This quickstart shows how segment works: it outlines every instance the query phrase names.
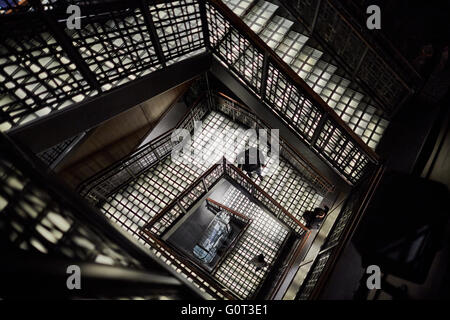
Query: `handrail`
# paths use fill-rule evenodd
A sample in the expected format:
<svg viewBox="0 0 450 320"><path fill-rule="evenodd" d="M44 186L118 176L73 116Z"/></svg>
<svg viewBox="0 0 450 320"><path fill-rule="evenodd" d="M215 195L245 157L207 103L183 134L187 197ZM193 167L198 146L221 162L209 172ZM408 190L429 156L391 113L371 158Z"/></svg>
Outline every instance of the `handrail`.
<svg viewBox="0 0 450 320"><path fill-rule="evenodd" d="M143 227L144 229L152 231L152 227L170 211L183 200L183 198L191 192L196 186L201 185L202 181L219 167L223 166L224 171L216 180L213 184L220 180L225 175L234 180L233 176L229 175L227 170L231 170L241 177L247 183L252 186L253 190L257 190L261 194L280 211L305 232L310 231L304 225L274 199L261 188L257 185L238 168L231 163L227 162L225 158L222 158L222 162L214 165L195 181L184 191L161 211L149 220ZM160 237L162 233L167 232L167 227L163 231L157 230L157 232L151 231ZM181 218L181 214L172 221L172 225ZM185 215L190 208L185 208L180 206ZM276 211L272 213L276 216ZM208 190L204 190L204 192L208 192Z"/></svg>
<svg viewBox="0 0 450 320"><path fill-rule="evenodd" d="M248 37L257 48L263 52L267 53L274 64L279 68L293 81L296 86L300 87L302 91L306 93L309 98L317 104L319 108L332 118L332 120L338 123L339 127L343 129L348 136L350 136L353 141L355 141L359 148L363 150L365 154L375 162L378 162L379 157L373 150L364 143L360 137L356 135L340 117L336 113L333 109L329 107L323 99L315 92L308 85L299 75L295 73L289 65L285 62L252 30L230 9L220 0L209 0L209 3L230 21L234 27L238 29L243 36Z"/></svg>
<svg viewBox="0 0 450 320"><path fill-rule="evenodd" d="M328 193L334 191L335 187L326 177L322 175L316 167L309 161L303 157L297 149L290 144L283 138L279 136L280 142L288 147L283 149L294 157L292 158L299 158L302 162L306 163L306 166L302 166L308 171L313 170L312 175L316 177L317 180L323 187ZM217 95L222 98L227 100L232 103L239 106L242 110L237 109L233 106L228 106L226 107L231 108L238 112L245 112L249 117L253 118L255 122L259 122L263 124L266 128L273 128L262 119L261 119L256 115L246 106L223 93L218 91Z"/></svg>
<svg viewBox="0 0 450 320"><path fill-rule="evenodd" d="M178 128L181 127L202 111L198 109L205 101L207 95L203 92L200 97L193 103L191 111L186 114L177 124L174 128L168 130L139 148L130 155L124 157L116 162L111 166L99 172L90 178L82 182L77 189L80 194L86 197L97 187L106 182L110 182L111 178L122 172L123 165L129 167L138 162L148 154L148 150L154 152L157 146L164 141L169 139L170 135ZM320 190L325 193L334 191L334 185L315 168L313 164L304 158L297 150L280 136L281 146L284 151L291 155L294 160L298 161L300 166L310 173L311 177L305 177L323 188ZM244 113L255 121L261 123L268 128L271 127L257 116L250 111L246 106L228 97L224 94L220 92L216 94L221 98L231 101L244 110L241 110L228 104L226 108L231 108L237 112ZM149 169L165 158L160 155L159 159L156 159L154 163L137 172L132 172L133 176L127 171L127 178L120 185L116 186L107 193L111 193L129 180L134 178L140 174L145 170Z"/></svg>
<svg viewBox="0 0 450 320"><path fill-rule="evenodd" d="M202 281L207 283L217 291L216 293L207 287L203 286L200 286L209 292L208 293L214 297L216 297L218 292L225 297L231 300L236 300L237 298L225 288L223 287L217 282L211 279L212 278L194 264L160 240L148 230L142 229L140 233L145 241L153 248L155 244L159 247L163 248L163 250L154 249L157 250L163 255L170 259L171 263L175 263L178 267L184 270L186 266L194 272ZM175 257L181 261L182 261L182 264L176 262L172 257Z"/></svg>
<svg viewBox="0 0 450 320"><path fill-rule="evenodd" d="M96 182L96 180L104 177L112 172L114 176L115 175L114 171L123 165L123 163L127 161L127 159L132 159L133 156L138 156L138 158L134 159L133 162L134 163L140 160L139 154L142 153L142 157L146 156L145 155L145 151L149 148L154 151L154 147L153 149L152 146L156 146L162 141L167 140L176 129L186 122L191 120L196 114L196 109L203 101L206 95L205 93L202 93L194 102L190 108L191 112L187 112L177 123L174 128L170 129L156 137L152 140L136 149L132 154L125 156L118 160L111 166L100 171L91 177L84 181L80 183L78 187L76 188L77 192L83 195L88 195L91 191L93 189L107 179L105 178ZM156 163L144 169L145 170L150 168L163 159L161 156ZM138 174L142 172L138 172L133 174ZM94 184L90 186L91 183L95 183Z"/></svg>
<svg viewBox="0 0 450 320"><path fill-rule="evenodd" d="M357 189L353 190L342 209L338 219L342 216L342 213L350 204L355 212L349 217L350 222L346 221L344 229L339 236L338 242L322 249L316 258L306 278L297 294L297 299L298 299L305 287L314 271L320 256L324 254L330 255L325 264L326 265L321 266L320 275L312 290L308 295L308 299L317 299L339 258L363 216L367 207L376 191L385 171L385 166L378 166L366 186L359 186L359 188L364 188L364 197L361 199L360 193L362 189ZM336 228L338 221L336 221L325 242L325 246Z"/></svg>
<svg viewBox="0 0 450 320"><path fill-rule="evenodd" d="M218 163L210 168L197 179L177 197L171 202L162 210L152 218L144 225L143 229L147 229L151 230L152 226L156 223L163 217L179 203L181 199L182 199L192 191L197 185L201 185L202 181L219 167L223 165ZM183 208L184 210L188 210L190 208ZM207 188L204 193L208 192ZM220 180L220 176L217 180Z"/></svg>
<svg viewBox="0 0 450 320"><path fill-rule="evenodd" d="M240 184L233 176L228 174L228 170L232 170L242 178L244 179L247 184L251 185L252 190L256 190L266 198L284 215L290 219L303 230L302 239L289 262L289 267L291 267L300 254L306 243L310 235L311 231L308 229L282 206L259 187L238 168L232 164L227 162L223 157L221 162L214 165L198 179L194 182L179 196L175 199L141 228L140 234L149 237L154 241L158 241L158 245L163 245L164 241L160 240L163 234L186 214L193 204L198 202L200 197L210 190L207 189L192 202L190 206L185 208L181 206L182 199L198 186L210 174L220 167L225 171L211 184L215 184L225 176ZM182 213L173 219L170 223L162 232L152 229L153 226L177 205L180 206ZM253 220L225 206L210 198L207 198L206 201L235 215L239 218L247 222L246 227ZM281 279L276 283L278 288L286 277L288 269L282 275ZM283 218L278 216L271 208L267 207L268 210L283 222ZM177 258L184 261L182 254L177 254ZM293 228L288 226L290 230L297 231ZM194 262L192 264L196 269L197 267ZM267 204L261 203L265 206ZM262 201L257 198L256 200ZM254 195L254 192L250 194ZM175 251L169 248L173 252Z"/></svg>
<svg viewBox="0 0 450 320"><path fill-rule="evenodd" d="M245 220L247 220L251 221L252 219L222 204L210 198L207 198L206 201L209 202L210 202L215 205Z"/></svg>
<svg viewBox="0 0 450 320"><path fill-rule="evenodd" d="M264 195L264 197L270 200L275 206L276 207L297 224L302 230L306 232L311 231L307 228L298 220L282 206L268 194L260 187L253 182L255 181L252 180L246 175L238 168L232 164L227 163L227 168L234 171L255 189L259 191L260 193Z"/></svg>

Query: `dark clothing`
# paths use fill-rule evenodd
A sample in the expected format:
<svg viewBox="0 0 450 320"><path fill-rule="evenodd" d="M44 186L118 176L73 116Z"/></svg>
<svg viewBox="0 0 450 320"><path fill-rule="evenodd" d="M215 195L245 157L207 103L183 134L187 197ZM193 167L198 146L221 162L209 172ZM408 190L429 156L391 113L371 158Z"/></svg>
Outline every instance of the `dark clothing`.
<svg viewBox="0 0 450 320"><path fill-rule="evenodd" d="M318 207L316 208L312 211L306 211L303 215L303 217L306 222L306 227L310 229L313 228L318 227L318 225L325 217L328 211L328 207L325 206L325 209L320 208Z"/></svg>
<svg viewBox="0 0 450 320"><path fill-rule="evenodd" d="M268 264L265 260L265 259L263 254L259 254L261 255L256 256L248 262L256 266L256 271L258 271L267 266Z"/></svg>
<svg viewBox="0 0 450 320"><path fill-rule="evenodd" d="M237 157L238 167L243 170L248 174L251 179L253 171L262 179L261 171L261 167L264 166L265 160L264 156L261 151L257 148L252 147L240 153Z"/></svg>

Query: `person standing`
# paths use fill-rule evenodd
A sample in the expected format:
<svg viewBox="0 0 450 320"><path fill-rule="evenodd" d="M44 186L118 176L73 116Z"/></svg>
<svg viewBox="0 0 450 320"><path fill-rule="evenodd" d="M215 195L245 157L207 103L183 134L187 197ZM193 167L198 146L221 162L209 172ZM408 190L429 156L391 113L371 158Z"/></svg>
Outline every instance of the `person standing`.
<svg viewBox="0 0 450 320"><path fill-rule="evenodd" d="M324 219L329 210L329 207L325 205L324 208L317 207L312 211L307 211L303 214L303 218L306 222L306 223L305 227L309 229L314 229L318 228L320 224Z"/></svg>
<svg viewBox="0 0 450 320"><path fill-rule="evenodd" d="M257 173L256 174L262 182L263 181L263 177L261 172L262 168L266 167L264 155L262 153L259 148L251 147L240 153L237 157L238 166L241 170L245 171L250 178L253 179L253 173Z"/></svg>
<svg viewBox="0 0 450 320"><path fill-rule="evenodd" d="M263 254L259 254L249 261L249 263L255 266L256 266L256 271L258 271L267 266L268 266L268 264L265 260L265 258Z"/></svg>

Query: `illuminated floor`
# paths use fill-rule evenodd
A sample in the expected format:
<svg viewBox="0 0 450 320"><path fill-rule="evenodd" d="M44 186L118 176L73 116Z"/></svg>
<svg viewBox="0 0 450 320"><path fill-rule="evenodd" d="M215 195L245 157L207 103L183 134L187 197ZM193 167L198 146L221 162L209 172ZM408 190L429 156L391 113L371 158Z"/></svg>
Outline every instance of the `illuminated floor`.
<svg viewBox="0 0 450 320"><path fill-rule="evenodd" d="M254 294L271 270L272 265L276 259L285 240L288 234L288 229L268 213L249 200L246 196L233 186L230 186L223 199L223 204L232 209L240 212L253 220L249 227L234 248L220 266L214 275L219 281L243 298L249 298ZM249 260L262 253L269 266L258 271L253 265L249 264Z"/></svg>
<svg viewBox="0 0 450 320"><path fill-rule="evenodd" d="M137 231L142 227L215 163L225 154L229 161L234 161L237 155L244 150L246 142L253 145L243 127L218 112L210 112L203 121L203 127L199 134L193 136L191 144L196 150L203 150L202 154L207 161L203 163L198 156L184 155L181 160L175 160L169 157L109 198L102 209L106 216L120 225L138 239ZM269 265L274 262L288 233L287 229L269 214L251 202L234 188L229 189L222 203L248 216L254 220L235 248L215 271L214 277L243 298L249 298L257 291L270 270L270 266L257 272L254 266L248 264L248 260L263 252ZM287 161L280 157L278 166L274 158L270 157L267 167L262 171L264 182L256 181L264 190L300 220L304 211L319 206L323 199L298 173ZM225 144L224 149L218 148L217 131L237 129L234 134L240 144L236 147L231 144Z"/></svg>
<svg viewBox="0 0 450 320"><path fill-rule="evenodd" d="M203 131L192 139L192 145L194 149L203 150L202 154L206 162L201 162L199 157L183 155L182 161L175 161L169 157L152 169L140 176L130 184L109 198L102 208L106 215L136 236L135 232L166 206L215 163L221 160L224 153L229 161L234 161L237 155L244 150L246 142L249 141L249 134L244 135L242 139L236 139L240 142L237 148L231 144L225 144L224 149L219 148L213 132L222 130L241 129L241 131L235 131L235 137L240 136L244 131L243 127L217 112L211 112L205 119L203 123ZM262 172L264 178L263 182L256 181L263 189L298 219L302 221L301 217L306 210L310 210L319 205L323 198L300 176L290 164L280 157L278 165L272 157ZM250 144L255 146L256 142Z"/></svg>
<svg viewBox="0 0 450 320"><path fill-rule="evenodd" d="M5 74L15 80L6 82L8 90L0 98L0 109L11 116L11 121L0 121L0 131L5 131L45 116L55 111L60 110L99 94L100 90L81 90L90 86L50 32L42 32L24 42L10 38L5 41L8 46L24 53L20 59L2 53ZM137 8L131 15L123 17L115 11L112 18L100 24L92 17L86 17L81 30L66 30L68 38L99 82L103 92L122 85L161 69L152 41L141 11ZM149 12L153 20L158 37L163 40L160 47L166 59L166 64L170 65L201 53L205 51L198 5L193 0L186 0L181 6L177 2L149 5ZM36 110L31 113L24 111L32 105L35 98L31 94L38 97ZM52 79L44 83L38 79L48 78L50 73ZM35 52L43 52L37 60ZM44 107L38 107L45 102L48 104ZM75 96L72 92L81 92ZM2 75L1 82L6 81ZM173 22L168 27L168 21Z"/></svg>

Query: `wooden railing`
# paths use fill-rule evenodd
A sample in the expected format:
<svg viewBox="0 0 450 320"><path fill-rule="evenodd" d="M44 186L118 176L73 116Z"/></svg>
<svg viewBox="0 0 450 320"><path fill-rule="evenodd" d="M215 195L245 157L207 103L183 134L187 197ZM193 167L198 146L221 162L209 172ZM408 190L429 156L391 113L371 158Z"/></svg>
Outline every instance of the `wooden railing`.
<svg viewBox="0 0 450 320"><path fill-rule="evenodd" d="M385 168L381 165L373 169L372 175L367 177L366 181L354 189L347 198L338 216L319 253L316 257L300 289L297 294L296 299L304 300L311 299L318 299L337 262L348 242L351 238L375 192L383 176Z"/></svg>
<svg viewBox="0 0 450 320"><path fill-rule="evenodd" d="M377 163L379 159L378 155L362 141L321 97L316 93L256 34L237 16L224 4L218 0L211 0L207 2L208 26L211 50L214 56L228 67L257 96L301 138L320 157L326 161L342 176L352 184L356 184L364 174L365 169L369 163ZM297 123L287 115L286 110L294 105L299 118Z"/></svg>

